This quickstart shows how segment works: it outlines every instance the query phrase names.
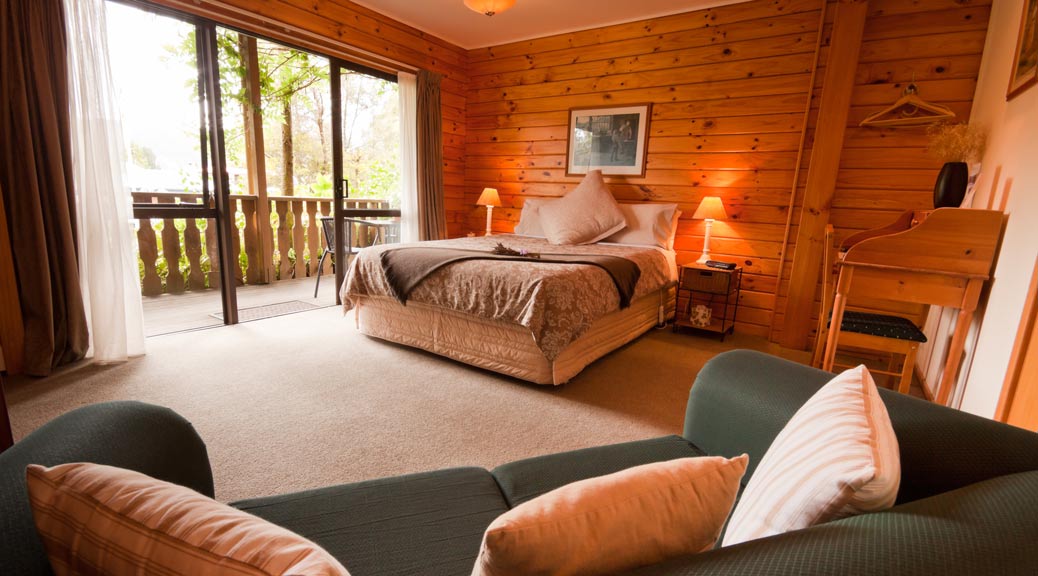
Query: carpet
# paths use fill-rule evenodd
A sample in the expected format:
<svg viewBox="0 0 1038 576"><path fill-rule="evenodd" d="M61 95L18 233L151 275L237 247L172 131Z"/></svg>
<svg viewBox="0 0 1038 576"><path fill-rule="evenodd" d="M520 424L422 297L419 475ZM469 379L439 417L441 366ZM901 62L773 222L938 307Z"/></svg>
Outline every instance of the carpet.
<svg viewBox="0 0 1038 576"><path fill-rule="evenodd" d="M492 466L531 456L681 432L687 394L701 364L723 350L742 347L776 352L765 340L736 333L721 344L716 338L656 329L589 366L571 382L558 388L537 386L451 361L431 354L369 338L356 332L352 314L343 317L339 308L327 308L237 325L148 338L148 355L119 365L74 367L44 379L14 378L7 390L16 440L61 413L82 405L114 399L134 399L170 407L191 421L207 444L215 478L217 499L227 501L454 466Z"/></svg>

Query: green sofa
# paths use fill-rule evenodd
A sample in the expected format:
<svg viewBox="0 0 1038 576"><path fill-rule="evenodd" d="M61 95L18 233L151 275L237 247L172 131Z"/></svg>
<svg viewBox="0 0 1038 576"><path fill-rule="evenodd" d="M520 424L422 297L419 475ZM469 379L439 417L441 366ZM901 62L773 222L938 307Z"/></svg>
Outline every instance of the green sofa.
<svg viewBox="0 0 1038 576"><path fill-rule="evenodd" d="M484 530L494 518L509 508L569 482L651 462L689 456L750 454L747 481L771 442L790 417L832 375L757 352L735 351L718 355L701 370L690 392L683 436L671 436L538 457L506 464L490 471L480 468L457 468L375 480L238 502L232 504L314 540L338 558L355 575L470 575ZM887 511L846 519L640 569L641 575L866 575L1038 574L1038 435L884 390L883 396L900 443L903 476L897 506ZM189 423L170 410L130 401L82 407L48 423L0 456L0 573L16 575L49 574L47 562L34 530L25 492L24 468L29 462L50 465L72 461L92 461L130 468L213 495L213 483L205 446Z"/></svg>

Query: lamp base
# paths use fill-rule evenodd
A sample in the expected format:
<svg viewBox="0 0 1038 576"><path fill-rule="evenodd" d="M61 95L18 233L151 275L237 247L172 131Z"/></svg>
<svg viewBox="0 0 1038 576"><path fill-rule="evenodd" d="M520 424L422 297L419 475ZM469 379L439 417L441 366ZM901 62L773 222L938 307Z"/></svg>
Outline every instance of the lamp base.
<svg viewBox="0 0 1038 576"><path fill-rule="evenodd" d="M707 253L705 252L697 259L696 263L699 264L704 264L709 260L711 260L711 256Z"/></svg>

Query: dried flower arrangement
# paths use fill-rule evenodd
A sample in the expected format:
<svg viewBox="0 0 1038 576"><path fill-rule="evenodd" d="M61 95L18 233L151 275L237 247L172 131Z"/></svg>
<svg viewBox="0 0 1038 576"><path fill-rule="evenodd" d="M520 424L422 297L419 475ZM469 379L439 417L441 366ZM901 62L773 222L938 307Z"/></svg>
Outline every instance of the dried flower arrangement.
<svg viewBox="0 0 1038 576"><path fill-rule="evenodd" d="M928 153L932 156L945 162L978 162L982 159L986 144L986 131L979 126L963 123L954 124L942 123L931 126L927 131L930 139Z"/></svg>
<svg viewBox="0 0 1038 576"><path fill-rule="evenodd" d="M499 242L495 246L491 251L492 254L499 255L518 256L536 259L541 257L539 253L531 253L524 249L519 250L515 250L506 246Z"/></svg>

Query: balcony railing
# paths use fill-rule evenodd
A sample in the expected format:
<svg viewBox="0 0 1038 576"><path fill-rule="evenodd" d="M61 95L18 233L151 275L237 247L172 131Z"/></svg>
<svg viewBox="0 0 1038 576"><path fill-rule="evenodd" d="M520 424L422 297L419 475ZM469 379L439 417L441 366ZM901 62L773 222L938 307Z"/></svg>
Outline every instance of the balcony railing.
<svg viewBox="0 0 1038 576"><path fill-rule="evenodd" d="M332 199L323 197L270 196L270 222L260 222L257 197L249 195L230 195L235 214L232 253L237 255L234 274L239 285L261 284L289 278L300 278L314 275L324 246L318 218L331 215ZM143 295L148 296L219 287L219 273L214 220L187 218L139 218L137 228L138 250ZM199 194L162 192L133 192L133 203L169 204L199 202ZM390 205L384 199L345 199L346 209L387 209ZM373 232L360 225L351 234L354 246L368 246ZM330 272L330 262L326 261L324 273ZM269 262L269 270L263 263Z"/></svg>

